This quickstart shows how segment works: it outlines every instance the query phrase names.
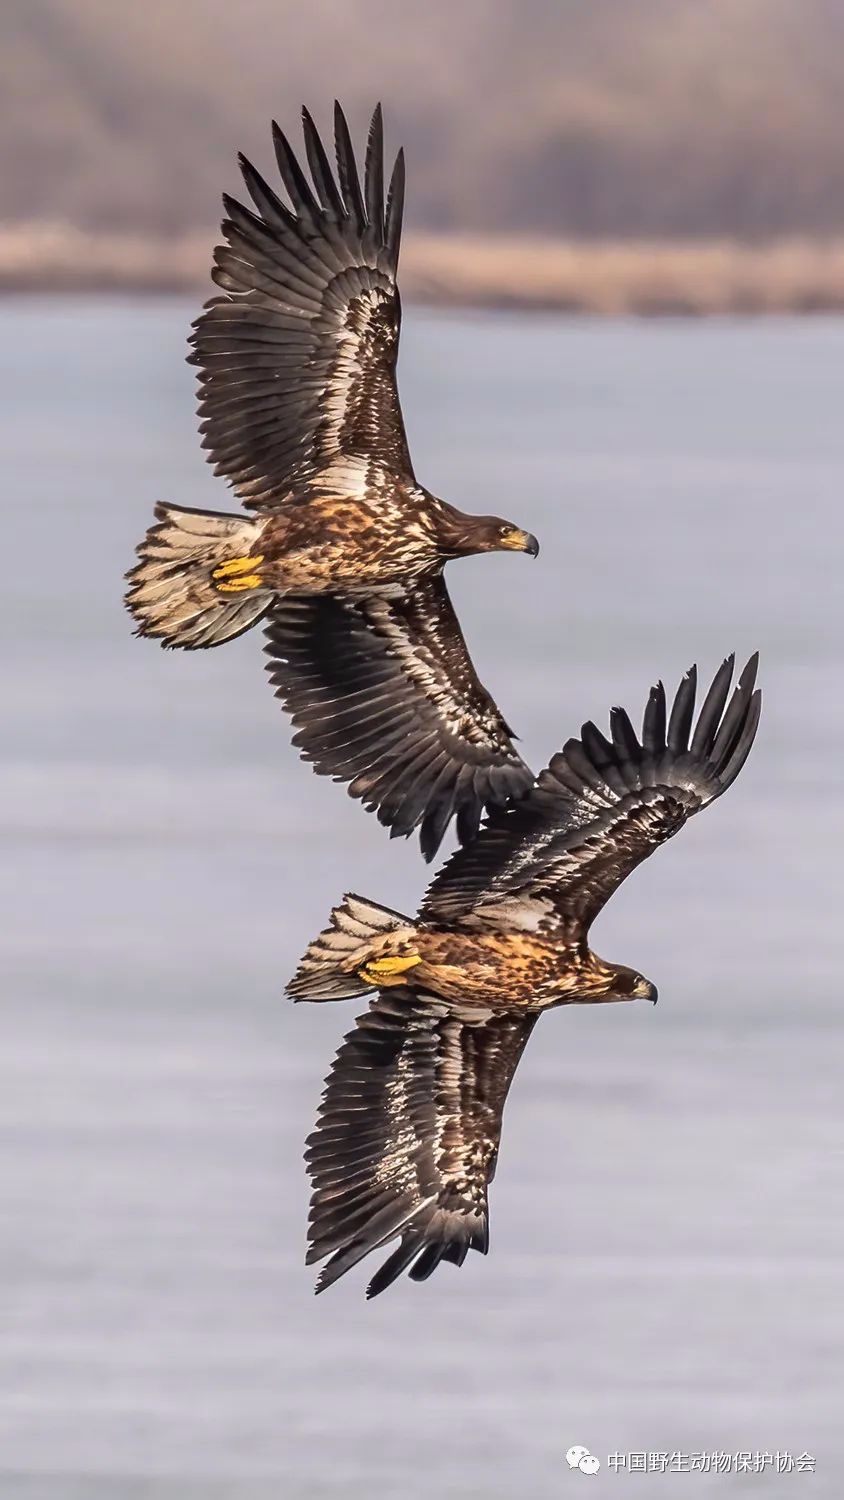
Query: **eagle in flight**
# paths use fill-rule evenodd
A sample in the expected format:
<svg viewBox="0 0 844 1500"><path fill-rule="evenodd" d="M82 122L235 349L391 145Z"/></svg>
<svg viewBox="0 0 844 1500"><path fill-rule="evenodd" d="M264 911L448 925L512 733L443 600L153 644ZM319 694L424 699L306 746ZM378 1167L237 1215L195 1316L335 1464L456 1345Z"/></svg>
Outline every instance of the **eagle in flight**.
<svg viewBox="0 0 844 1500"><path fill-rule="evenodd" d="M425 858L434 855L453 816L462 844L475 838L484 808L506 807L530 788L534 776L514 748L512 732L475 672L442 575L448 559L502 549L538 554L537 538L501 517L466 515L416 482L395 381L401 306L396 282L404 192L404 160L399 151L385 196L381 106L372 115L361 183L345 116L335 105L335 172L311 116L302 111L309 179L277 124L272 129L285 202L242 155L239 164L254 209L224 195L226 214L211 276L223 294L209 301L194 326L191 360L198 368L200 431L215 473L226 477L250 515L221 514L160 503L130 574L126 601L140 634L186 650L216 646L265 621L269 676L296 729L294 742L318 772L342 782L398 836L418 828Z"/></svg>
<svg viewBox="0 0 844 1500"><path fill-rule="evenodd" d="M508 810L493 809L474 843L457 851L433 880L415 920L351 894L332 912L330 926L309 947L287 991L297 1000L331 1000L377 992L336 1055L306 1154L312 1185L308 1261L326 1260L315 1289L328 1287L370 1252L400 1235L400 1241L368 1285L367 1296L379 1294L407 1268L412 1279L425 1280L442 1260L461 1265L469 1249L488 1249L488 1185L495 1172L504 1104L516 1067L541 1012L553 1006L657 998L656 987L636 970L600 958L588 945L590 927L614 891L640 863L734 782L751 750L761 710L761 693L754 688L758 658L751 657L730 697L733 657L719 668L693 725L697 677L693 667L679 685L669 716L661 682L650 691L640 739L623 709L611 710L609 739L591 722L554 757L523 800Z"/></svg>

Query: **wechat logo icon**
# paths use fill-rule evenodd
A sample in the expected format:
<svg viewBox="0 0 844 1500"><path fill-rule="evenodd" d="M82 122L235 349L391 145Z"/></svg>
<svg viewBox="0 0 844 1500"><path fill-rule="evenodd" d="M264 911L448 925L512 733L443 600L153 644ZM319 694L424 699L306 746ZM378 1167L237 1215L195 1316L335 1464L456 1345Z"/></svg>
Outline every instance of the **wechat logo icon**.
<svg viewBox="0 0 844 1500"><path fill-rule="evenodd" d="M571 1469L577 1469L586 1474L596 1474L600 1468L600 1461L586 1448L581 1445L574 1445L566 1452L566 1461Z"/></svg>

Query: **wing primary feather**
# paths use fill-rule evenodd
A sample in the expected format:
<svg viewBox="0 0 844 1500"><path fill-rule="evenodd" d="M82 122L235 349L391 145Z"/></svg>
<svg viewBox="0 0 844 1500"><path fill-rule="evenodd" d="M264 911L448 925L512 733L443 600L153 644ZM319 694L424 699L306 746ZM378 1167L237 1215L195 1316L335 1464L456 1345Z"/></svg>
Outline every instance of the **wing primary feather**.
<svg viewBox="0 0 844 1500"><path fill-rule="evenodd" d="M742 730L734 750L719 776L722 791L726 790L736 778L746 761L755 738L761 713L762 694L760 689L756 689L752 694Z"/></svg>
<svg viewBox="0 0 844 1500"><path fill-rule="evenodd" d="M379 1295L397 1280L414 1259L420 1248L420 1236L412 1233L407 1235L373 1276L366 1289L366 1299L370 1300Z"/></svg>
<svg viewBox="0 0 844 1500"><path fill-rule="evenodd" d="M364 179L367 217L370 225L376 232L377 243L382 244L384 232L383 122L381 106L379 102L375 107L371 120L366 151Z"/></svg>
<svg viewBox="0 0 844 1500"><path fill-rule="evenodd" d="M405 186L405 160L403 148L398 151L391 176L386 205L384 238L390 265L395 275L398 265L403 219Z"/></svg>
<svg viewBox="0 0 844 1500"><path fill-rule="evenodd" d="M246 236L255 235L271 256L276 250L276 241L271 230L258 214L225 191L222 195L223 205L228 218L224 220L221 227L229 246L238 246L253 258L257 247L248 244ZM296 222L281 201L277 200L281 208L288 214L291 224ZM241 263L246 273L251 272L251 264L243 259ZM207 319L199 318L192 326L196 328L205 323ZM217 256L226 254L225 247L218 247ZM247 185L251 194L251 186Z"/></svg>
<svg viewBox="0 0 844 1500"><path fill-rule="evenodd" d="M624 788L626 783L620 767L616 748L590 720L581 727L581 740L568 742L564 750L566 760L582 777L584 785L590 787L601 797L607 785L619 794Z"/></svg>
<svg viewBox="0 0 844 1500"><path fill-rule="evenodd" d="M697 668L693 665L684 676L677 691L670 715L667 736L667 747L675 756L688 751L689 737L694 711L697 681Z"/></svg>
<svg viewBox="0 0 844 1500"><path fill-rule="evenodd" d="M456 824L458 840L461 844L470 844L478 834L483 807L483 800L479 795L472 800L463 802L458 811Z"/></svg>
<svg viewBox="0 0 844 1500"><path fill-rule="evenodd" d="M666 750L666 701L663 683L659 681L651 690L645 709L643 718L642 741L643 749L651 756L659 755Z"/></svg>
<svg viewBox="0 0 844 1500"><path fill-rule="evenodd" d="M335 146L340 187L347 213L360 234L366 226L366 216L352 143L347 122L339 101L335 101L334 111L335 131Z"/></svg>
<svg viewBox="0 0 844 1500"><path fill-rule="evenodd" d="M614 745L605 737L600 729L592 721L588 721L581 726L581 738L580 742L594 768L601 772L605 767L615 764L616 756ZM568 741L563 753L569 758L569 746L578 746L578 740Z"/></svg>
<svg viewBox="0 0 844 1500"><path fill-rule="evenodd" d="M243 153L238 153L238 163L247 189L265 224L274 224L286 230L291 228L295 221L289 210L270 187L262 176ZM227 209L236 201L230 199L226 205Z"/></svg>
<svg viewBox="0 0 844 1500"><path fill-rule="evenodd" d="M436 1268L445 1257L450 1242L443 1238L425 1246L409 1273L411 1281L421 1282L429 1278ZM465 1239L461 1243L468 1250L469 1241Z"/></svg>
<svg viewBox="0 0 844 1500"><path fill-rule="evenodd" d="M302 112L303 133L307 158L317 192L324 209L340 222L345 216L345 209L321 138L311 115L307 108L303 107Z"/></svg>
<svg viewBox="0 0 844 1500"><path fill-rule="evenodd" d="M282 179L298 215L314 220L318 215L319 208L293 150L286 136L276 121L272 121L272 135L277 162Z"/></svg>
<svg viewBox="0 0 844 1500"><path fill-rule="evenodd" d="M730 654L724 661L715 676L698 715L690 747L693 754L702 757L707 756L711 751L727 698L734 668L734 654Z"/></svg>
<svg viewBox="0 0 844 1500"><path fill-rule="evenodd" d="M567 741L562 751L554 756L548 769L544 774L547 782L552 776L554 781L578 798L590 789L595 790L600 787L606 791L606 784L588 756L581 741L574 739Z"/></svg>
<svg viewBox="0 0 844 1500"><path fill-rule="evenodd" d="M744 667L726 710L712 746L711 758L717 769L730 758L754 687L758 663L758 653L755 653Z"/></svg>
<svg viewBox="0 0 844 1500"><path fill-rule="evenodd" d="M627 712L622 707L615 707L611 710L610 721L613 743L617 752L637 766L641 758L642 750Z"/></svg>
<svg viewBox="0 0 844 1500"><path fill-rule="evenodd" d="M471 1247L485 1254L484 1241L488 1247L488 1220L485 1218L482 1235L474 1231L471 1236L458 1240L453 1240L443 1248L442 1260L460 1267L463 1264Z"/></svg>
<svg viewBox="0 0 844 1500"><path fill-rule="evenodd" d="M455 797L455 786L453 782L439 791L435 787L432 797L431 804L422 821L420 829L420 846L424 859L428 864L433 859L441 843L453 812Z"/></svg>

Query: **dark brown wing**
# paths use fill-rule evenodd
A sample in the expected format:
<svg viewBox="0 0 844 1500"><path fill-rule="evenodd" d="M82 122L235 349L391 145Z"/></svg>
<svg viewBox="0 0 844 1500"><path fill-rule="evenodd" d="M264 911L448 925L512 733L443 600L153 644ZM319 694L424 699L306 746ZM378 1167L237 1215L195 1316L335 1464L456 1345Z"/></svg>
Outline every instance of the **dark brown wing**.
<svg viewBox="0 0 844 1500"><path fill-rule="evenodd" d="M383 143L380 105L372 116L361 188L346 121L338 104L335 108L336 180L310 114L302 111L305 145L313 182L310 186L284 134L272 125L279 170L291 204L285 205L244 157L239 162L257 214L225 195L224 245L216 247L212 277L227 295L210 301L194 326L192 363L199 365L200 429L216 473L226 476L248 508L271 508L293 495L306 496L310 479L353 457L413 479L395 378L401 309L396 284L404 188L404 156L397 156L385 207L383 187Z"/></svg>
<svg viewBox="0 0 844 1500"><path fill-rule="evenodd" d="M442 576L438 576L397 597L283 597L274 605L267 633L270 677L297 730L293 741L319 772L349 783L350 794L361 799L396 836L408 835L421 823L420 842L426 859L434 855L453 815L461 842L475 836L484 806L502 806L523 794L533 782L533 774L514 750L512 734L474 670Z"/></svg>
<svg viewBox="0 0 844 1500"><path fill-rule="evenodd" d="M762 694L753 691L758 660L754 655L745 668L725 712L734 663L730 656L716 674L691 736L697 673L693 667L679 686L666 729L666 697L661 683L652 689L645 711L641 744L625 712L617 708L611 712L611 741L590 722L554 757L527 798L511 811L493 815L471 848L457 852L431 884L419 916L441 924L486 921L498 928L559 929L571 938L582 937L607 900L632 870L681 827L689 817L721 795L733 782L747 758L757 730Z"/></svg>
<svg viewBox="0 0 844 1500"><path fill-rule="evenodd" d="M461 1265L470 1247L485 1253L488 1247L487 1187L494 1174L504 1105L513 1075L536 1020L536 1014L502 1015L467 1007L460 1014L432 995L399 987L382 991L342 1044L327 1081L316 1128L308 1140L306 1158L313 1186L309 1224L308 1264L330 1257L318 1279L316 1291L324 1290L369 1253L401 1233L401 1243L368 1284L367 1297L377 1295L409 1267L413 1280L424 1280L443 1259Z"/></svg>

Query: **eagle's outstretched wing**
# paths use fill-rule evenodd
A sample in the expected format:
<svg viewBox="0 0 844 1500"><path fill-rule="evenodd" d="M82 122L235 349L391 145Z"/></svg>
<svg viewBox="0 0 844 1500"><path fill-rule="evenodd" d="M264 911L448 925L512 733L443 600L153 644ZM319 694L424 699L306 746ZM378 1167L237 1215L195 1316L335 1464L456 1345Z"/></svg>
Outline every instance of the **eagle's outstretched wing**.
<svg viewBox="0 0 844 1500"><path fill-rule="evenodd" d="M309 479L347 458L361 458L409 479L413 477L395 379L401 309L396 284L404 189L403 154L396 158L385 206L381 106L372 117L361 187L345 116L335 105L336 179L310 114L303 110L304 142L314 186L309 184L285 136L274 123L273 134L279 170L291 204L287 207L245 158L239 161L256 213L225 196L224 244L215 248L213 278L226 294L209 302L193 328L191 362L199 366L200 429L216 473L226 476L248 508L271 508L290 497L306 495Z"/></svg>
<svg viewBox="0 0 844 1500"><path fill-rule="evenodd" d="M527 797L511 811L493 814L471 847L457 852L432 882L420 912L421 919L443 924L494 924L496 928L559 930L573 940L583 936L608 899L631 871L680 828L690 816L722 794L739 774L754 741L761 707L761 692L754 689L757 656L748 661L726 709L734 662L731 655L716 673L692 733L697 673L692 667L679 686L667 724L665 692L661 683L652 689L645 709L641 744L626 713L617 707L610 712L611 741L590 722L550 762Z"/></svg>
<svg viewBox="0 0 844 1500"><path fill-rule="evenodd" d="M412 1279L424 1280L443 1259L461 1265L470 1247L486 1253L488 1245L487 1187L494 1174L504 1103L517 1065L537 1018L536 1014L502 1015L468 1006L460 1013L435 996L402 987L381 991L341 1046L328 1078L316 1128L308 1140L306 1158L313 1185L309 1226L308 1264L330 1257L317 1282L317 1292L330 1285L366 1255L401 1233L401 1242L369 1283L367 1296L377 1295L409 1267Z"/></svg>
<svg viewBox="0 0 844 1500"><path fill-rule="evenodd" d="M274 604L267 633L268 670L278 695L298 729L293 741L320 772L350 783L349 789L397 835L408 835L421 823L421 850L429 860L437 850L452 816L456 816L458 836L465 843L475 836L484 807L503 806L527 792L534 775L514 750L511 732L475 672L441 575L412 587L402 597L282 597Z"/></svg>

